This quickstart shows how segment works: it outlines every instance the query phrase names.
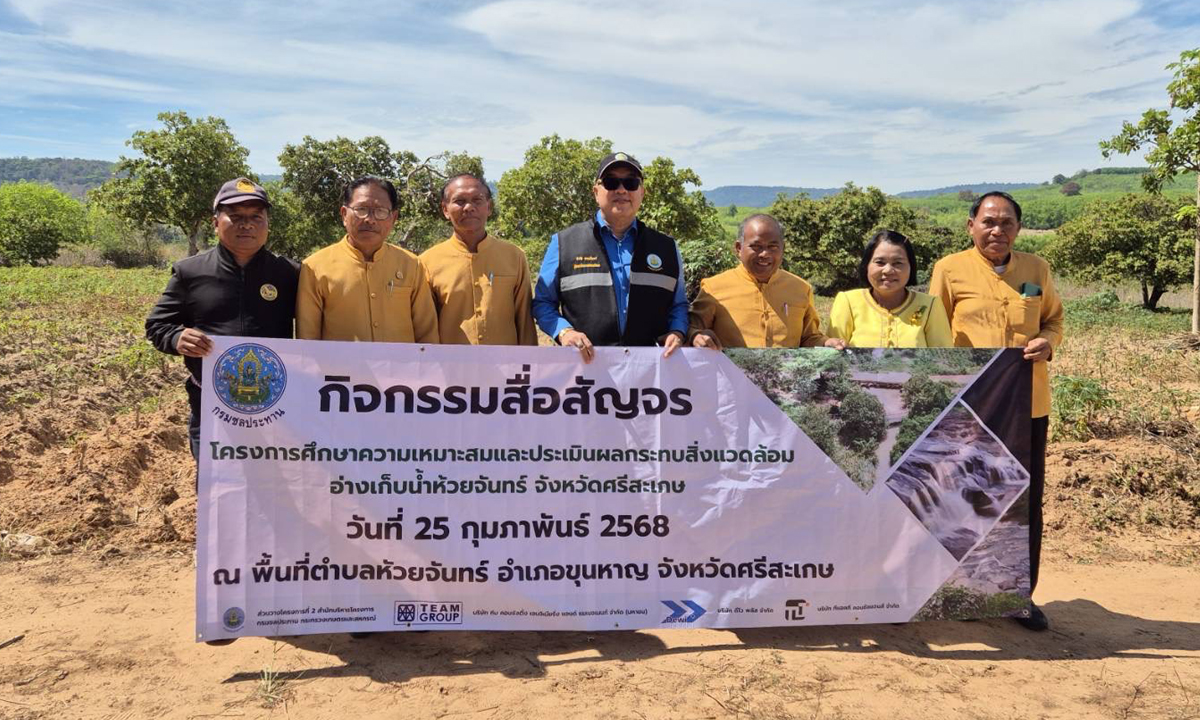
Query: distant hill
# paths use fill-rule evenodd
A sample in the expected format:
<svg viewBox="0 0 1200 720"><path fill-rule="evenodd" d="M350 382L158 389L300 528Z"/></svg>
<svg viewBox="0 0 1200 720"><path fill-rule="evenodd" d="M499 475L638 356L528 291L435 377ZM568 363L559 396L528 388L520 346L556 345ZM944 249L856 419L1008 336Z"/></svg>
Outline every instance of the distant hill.
<svg viewBox="0 0 1200 720"><path fill-rule="evenodd" d="M18 157L14 158L0 158L0 184L22 181L47 183L72 196L82 199L88 190L95 188L111 177L115 163L107 161L72 158L39 158Z"/></svg>
<svg viewBox="0 0 1200 720"><path fill-rule="evenodd" d="M921 198L947 194L955 194L964 190L971 190L978 194L989 191L996 190L1008 192L1038 187L1039 183L1006 183L983 182L971 184L961 184L926 190L905 191L896 195L902 198Z"/></svg>
<svg viewBox="0 0 1200 720"><path fill-rule="evenodd" d="M811 198L816 199L838 193L843 188L812 188L781 186L722 186L709 190L703 191L704 196L717 207L726 207L732 204L741 207L750 207L759 208L771 205L779 194L794 195L800 193L807 193Z"/></svg>

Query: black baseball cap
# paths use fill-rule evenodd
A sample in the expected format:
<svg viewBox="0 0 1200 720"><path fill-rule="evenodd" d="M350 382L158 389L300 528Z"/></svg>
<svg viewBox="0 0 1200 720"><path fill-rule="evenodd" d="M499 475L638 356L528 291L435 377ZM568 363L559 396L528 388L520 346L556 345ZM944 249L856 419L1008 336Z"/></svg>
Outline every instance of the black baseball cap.
<svg viewBox="0 0 1200 720"><path fill-rule="evenodd" d="M224 183L218 192L213 202L214 213L220 205L234 204L254 200L260 201L269 207L271 206L266 191L259 185L244 177L240 177Z"/></svg>
<svg viewBox="0 0 1200 720"><path fill-rule="evenodd" d="M614 165L622 164L628 166L635 172L638 177L643 177L642 165L631 155L621 152L607 154L601 161L596 176L597 180L601 178L608 169Z"/></svg>

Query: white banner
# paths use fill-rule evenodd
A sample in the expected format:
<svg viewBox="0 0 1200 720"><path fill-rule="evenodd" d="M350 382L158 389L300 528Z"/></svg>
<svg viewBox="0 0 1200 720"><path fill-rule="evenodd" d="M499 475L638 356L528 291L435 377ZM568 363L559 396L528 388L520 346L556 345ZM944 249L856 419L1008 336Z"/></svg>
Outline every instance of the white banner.
<svg viewBox="0 0 1200 720"><path fill-rule="evenodd" d="M1013 516L1028 476L962 397L984 369L941 382L952 401L907 452L893 463L885 450L903 434L888 399L905 377L857 372L855 362L882 363L878 355L846 360L831 350L792 351L795 387L761 390L723 353L688 349L664 360L659 349L598 348L595 361L585 366L574 349L433 346L223 337L204 364L198 521L197 639L395 630L587 630L897 622L950 615L961 597L942 588L987 552L987 539L1024 526ZM1017 568L1008 581L974 575L958 585L993 604L975 604L968 614L1009 614L1028 597L1027 535L1007 533ZM804 396L809 416L830 417L840 435L817 439L846 467L850 457L887 482L863 484L798 429L791 398ZM844 436L852 422L848 392L881 397L887 430L868 429L875 445ZM838 390L829 363L837 365L855 388ZM826 364L810 372L794 364L814 359Z"/></svg>

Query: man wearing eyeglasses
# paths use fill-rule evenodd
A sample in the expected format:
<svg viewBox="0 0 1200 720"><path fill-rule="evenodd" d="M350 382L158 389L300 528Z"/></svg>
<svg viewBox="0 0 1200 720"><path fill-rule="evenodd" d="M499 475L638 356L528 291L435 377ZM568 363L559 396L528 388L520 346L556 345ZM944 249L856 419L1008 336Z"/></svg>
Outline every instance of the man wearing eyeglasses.
<svg viewBox="0 0 1200 720"><path fill-rule="evenodd" d="M386 242L397 219L398 192L389 180L364 176L349 183L344 191L340 214L346 233L342 240L310 255L302 264L296 303L297 338L304 339L359 341L438 343L437 316L424 270L413 253Z"/></svg>
<svg viewBox="0 0 1200 720"><path fill-rule="evenodd" d="M183 356L188 375L186 386L191 413L188 429L190 449L194 458L198 455L201 409L201 362L214 348L210 335L232 335L281 338L292 338L298 267L294 261L275 255L264 248L269 232L270 203L264 188L245 178L237 178L222 185L213 202L213 225L218 238L218 247L177 262L162 296L144 323L147 337L160 352Z"/></svg>
<svg viewBox="0 0 1200 720"><path fill-rule="evenodd" d="M533 314L540 328L563 346L577 347L585 363L594 359L594 346L664 346L666 358L682 345L688 329L687 304L681 258L674 239L639 223L636 217L645 193L642 169L635 157L621 152L606 155L599 164L593 191L599 209L591 219L571 226L552 236L541 266L533 303Z"/></svg>

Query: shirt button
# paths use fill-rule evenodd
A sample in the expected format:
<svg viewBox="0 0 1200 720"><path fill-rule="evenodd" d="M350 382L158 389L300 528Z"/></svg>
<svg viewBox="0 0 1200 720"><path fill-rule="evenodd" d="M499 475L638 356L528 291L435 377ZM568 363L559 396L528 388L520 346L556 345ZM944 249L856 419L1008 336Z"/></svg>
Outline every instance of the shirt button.
<svg viewBox="0 0 1200 720"><path fill-rule="evenodd" d="M375 322L373 322L373 327L379 327L379 322L377 321Z"/></svg>
<svg viewBox="0 0 1200 720"><path fill-rule="evenodd" d="M375 292L371 292L370 295L371 298L376 298L376 294Z"/></svg>

